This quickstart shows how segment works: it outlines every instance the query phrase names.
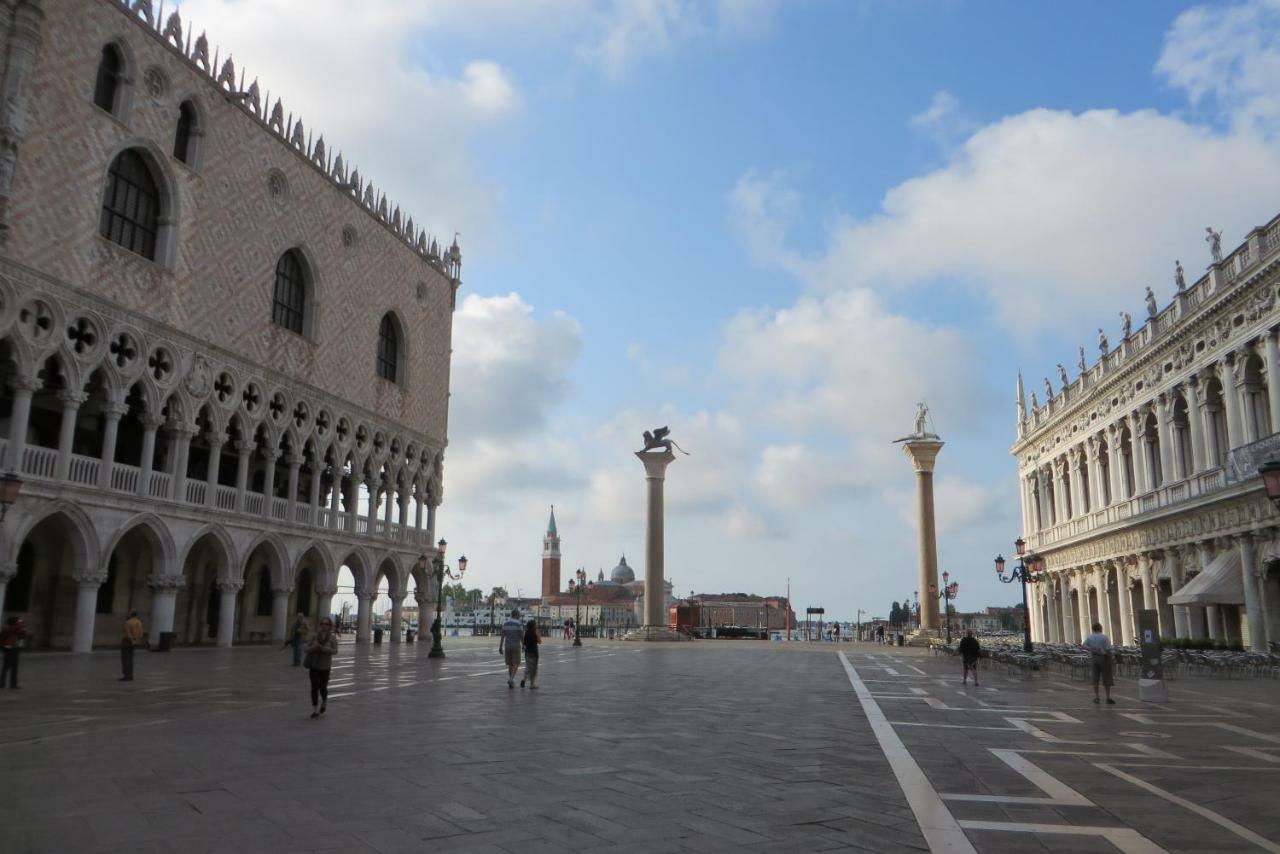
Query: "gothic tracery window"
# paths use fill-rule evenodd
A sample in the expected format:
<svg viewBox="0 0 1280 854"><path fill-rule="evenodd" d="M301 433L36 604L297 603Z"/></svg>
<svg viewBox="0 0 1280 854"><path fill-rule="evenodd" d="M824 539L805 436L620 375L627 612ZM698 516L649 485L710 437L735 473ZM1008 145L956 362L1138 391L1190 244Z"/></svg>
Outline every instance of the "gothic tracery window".
<svg viewBox="0 0 1280 854"><path fill-rule="evenodd" d="M274 323L300 335L304 334L307 296L307 284L305 271L297 251L290 249L281 256L276 266L273 296L272 319Z"/></svg>
<svg viewBox="0 0 1280 854"><path fill-rule="evenodd" d="M194 135L197 129L197 117L195 109L190 101L184 101L179 107L179 115L176 127L173 155L178 160L190 166L194 164Z"/></svg>
<svg viewBox="0 0 1280 854"><path fill-rule="evenodd" d="M110 167L100 220L100 234L115 243L148 259L155 260L157 236L159 229L160 191L149 167L140 154L133 150L126 150L117 156Z"/></svg>
<svg viewBox="0 0 1280 854"><path fill-rule="evenodd" d="M109 44L103 47L95 81L94 100L95 105L108 112L116 114L124 68L123 56L117 46Z"/></svg>

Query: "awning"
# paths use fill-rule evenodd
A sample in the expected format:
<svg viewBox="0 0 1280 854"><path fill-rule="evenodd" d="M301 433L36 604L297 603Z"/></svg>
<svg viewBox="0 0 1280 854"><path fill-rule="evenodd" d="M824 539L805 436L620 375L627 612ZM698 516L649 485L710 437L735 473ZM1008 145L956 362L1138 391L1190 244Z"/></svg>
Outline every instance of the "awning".
<svg viewBox="0 0 1280 854"><path fill-rule="evenodd" d="M1243 605L1244 595L1239 551L1234 548L1228 548L1216 557L1205 570L1201 572L1168 599L1170 605L1191 605L1198 606L1223 604L1230 605Z"/></svg>

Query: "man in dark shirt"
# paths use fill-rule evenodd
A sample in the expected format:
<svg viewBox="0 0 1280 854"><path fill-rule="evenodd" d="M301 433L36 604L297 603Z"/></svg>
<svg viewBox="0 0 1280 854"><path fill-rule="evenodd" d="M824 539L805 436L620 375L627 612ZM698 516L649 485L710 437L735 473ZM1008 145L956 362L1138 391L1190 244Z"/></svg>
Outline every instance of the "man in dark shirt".
<svg viewBox="0 0 1280 854"><path fill-rule="evenodd" d="M504 655L508 670L508 688L514 688L514 679L521 660L521 647L524 631L524 626L520 619L519 609L513 609L510 618L502 625L499 646L499 652Z"/></svg>
<svg viewBox="0 0 1280 854"><path fill-rule="evenodd" d="M969 673L972 669L975 687L979 686L977 668L977 664L981 654L980 645L970 629L960 641L958 649L962 658L964 673L964 684L967 684Z"/></svg>

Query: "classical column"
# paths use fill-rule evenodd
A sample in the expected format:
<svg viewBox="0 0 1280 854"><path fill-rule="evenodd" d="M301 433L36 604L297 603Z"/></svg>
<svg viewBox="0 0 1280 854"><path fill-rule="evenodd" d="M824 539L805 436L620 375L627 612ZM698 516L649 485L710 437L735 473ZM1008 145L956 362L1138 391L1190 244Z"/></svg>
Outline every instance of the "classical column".
<svg viewBox="0 0 1280 854"><path fill-rule="evenodd" d="M439 505L438 502L435 504L428 503L427 518L427 544L435 544L435 528L436 510Z"/></svg>
<svg viewBox="0 0 1280 854"><path fill-rule="evenodd" d="M1114 638L1112 622L1109 606L1108 587L1108 570L1105 563L1094 566L1094 582L1097 593L1099 620L1103 628L1103 632L1110 638Z"/></svg>
<svg viewBox="0 0 1280 854"><path fill-rule="evenodd" d="M1254 538L1253 533L1245 533L1236 537L1241 559L1241 568L1250 645L1253 652L1268 653L1266 625L1263 610Z"/></svg>
<svg viewBox="0 0 1280 854"><path fill-rule="evenodd" d="M270 447L263 450L264 468L264 483L263 487L264 505L263 513L266 519L274 521L273 506L276 463L280 455L277 447Z"/></svg>
<svg viewBox="0 0 1280 854"><path fill-rule="evenodd" d="M372 536L376 528L377 514L377 500L379 492L379 486L378 482L379 478L375 475L370 477L366 482L366 487L368 492L367 515L367 535Z"/></svg>
<svg viewBox="0 0 1280 854"><path fill-rule="evenodd" d="M92 650L96 617L98 593L100 587L108 578L108 573L89 569L73 572L72 578L78 585L76 594L75 621L71 647L73 653L86 653Z"/></svg>
<svg viewBox="0 0 1280 854"><path fill-rule="evenodd" d="M310 524L314 525L318 523L318 511L321 507L321 496L323 465L322 463L313 462L311 466L309 498L308 505L309 509L306 521Z"/></svg>
<svg viewBox="0 0 1280 854"><path fill-rule="evenodd" d="M935 436L926 434L904 440L903 450L911 460L916 474L916 494L919 564L918 580L919 598L919 627L922 632L938 631L942 625L939 610L939 598L933 481L933 470L944 443Z"/></svg>
<svg viewBox="0 0 1280 854"><path fill-rule="evenodd" d="M330 493L330 509L329 528L336 531L340 526L340 501L343 485L344 475L341 468L335 466Z"/></svg>
<svg viewBox="0 0 1280 854"><path fill-rule="evenodd" d="M63 407L61 419L57 462L55 476L61 482L69 479L72 451L79 408L88 397L83 391L65 390L58 395Z"/></svg>
<svg viewBox="0 0 1280 854"><path fill-rule="evenodd" d="M1205 606L1207 629L1210 640L1216 644L1225 640L1223 633L1222 621L1218 605L1214 604L1208 604Z"/></svg>
<svg viewBox="0 0 1280 854"><path fill-rule="evenodd" d="M216 496L221 458L221 453L224 437L221 431L214 430L206 433L205 438L209 445L209 456L206 474L206 488L205 503L208 508L216 508Z"/></svg>
<svg viewBox="0 0 1280 854"><path fill-rule="evenodd" d="M1221 361L1220 366L1228 433L1227 447L1229 451L1243 444L1244 433L1241 419L1239 393L1236 383L1234 363L1232 363L1233 353ZM1226 460L1221 460L1220 464L1225 465Z"/></svg>
<svg viewBox="0 0 1280 854"><path fill-rule="evenodd" d="M22 464L29 424L30 406L34 392L42 388L42 383L38 378L19 375L11 380L14 390L10 420L9 446L4 470L22 473Z"/></svg>
<svg viewBox="0 0 1280 854"><path fill-rule="evenodd" d="M1062 572L1060 578L1060 590L1062 627L1063 635L1062 642L1067 644L1079 642L1080 638L1076 637L1077 625L1070 600L1070 576L1069 572Z"/></svg>
<svg viewBox="0 0 1280 854"><path fill-rule="evenodd" d="M1070 471L1069 487L1071 492L1071 500L1072 518L1083 516L1086 508L1084 480L1082 476L1084 452L1078 447L1073 447L1068 453L1068 464Z"/></svg>
<svg viewBox="0 0 1280 854"><path fill-rule="evenodd" d="M1157 610L1157 604L1154 593L1153 570L1153 559L1149 553L1139 553L1138 558L1138 565L1139 575L1142 592L1143 610Z"/></svg>
<svg viewBox="0 0 1280 854"><path fill-rule="evenodd" d="M415 488L413 499L415 510L415 517L414 528L416 533L422 532L424 517L424 500L420 489Z"/></svg>
<svg viewBox="0 0 1280 854"><path fill-rule="evenodd" d="M1052 643L1061 643L1059 601L1055 581L1050 581L1046 587L1045 597L1048 614L1048 623L1045 641Z"/></svg>
<svg viewBox="0 0 1280 854"><path fill-rule="evenodd" d="M1121 560L1116 563L1117 573L1118 595L1121 625L1119 635L1120 633L1121 644L1127 646L1132 644L1134 639L1134 618L1132 610L1131 581L1128 564Z"/></svg>
<svg viewBox="0 0 1280 854"><path fill-rule="evenodd" d="M666 611L665 597L664 486L666 468L676 458L669 447L660 453L640 451L635 454L645 468L647 493L644 613L644 626L646 630L667 629L669 621ZM924 592L922 588L922 605L924 600Z"/></svg>
<svg viewBox="0 0 1280 854"><path fill-rule="evenodd" d="M1143 494L1151 490L1148 474L1148 461L1146 455L1146 445L1141 415L1138 411L1128 415L1129 420L1131 437L1131 456L1133 461L1134 477L1134 496Z"/></svg>
<svg viewBox="0 0 1280 854"><path fill-rule="evenodd" d="M1191 453L1192 457L1190 474L1197 474L1205 470L1206 466L1205 440L1203 415L1198 398L1198 389L1199 383L1195 377L1191 377L1183 388L1186 401L1190 434Z"/></svg>
<svg viewBox="0 0 1280 854"><path fill-rule="evenodd" d="M164 418L158 414L146 413L140 418L144 429L139 478L137 488L137 495L145 497L150 497L151 482L154 462L156 431L164 424Z"/></svg>
<svg viewBox="0 0 1280 854"><path fill-rule="evenodd" d="M173 631L177 589L185 584L182 576L162 574L153 574L146 579L152 590L151 637L154 642L158 642L160 635Z"/></svg>
<svg viewBox="0 0 1280 854"><path fill-rule="evenodd" d="M1127 490L1125 486L1125 478L1123 456L1121 452L1120 431L1115 425L1107 426L1108 449L1108 470L1111 486L1110 503L1114 504L1127 497Z"/></svg>
<svg viewBox="0 0 1280 854"><path fill-rule="evenodd" d="M1170 426L1171 409L1167 396L1162 394L1157 398L1156 411L1159 446L1159 457L1163 483L1170 483L1178 479L1176 467L1174 463L1173 444Z"/></svg>
<svg viewBox="0 0 1280 854"><path fill-rule="evenodd" d="M1166 560L1170 563L1171 592L1176 594L1184 584L1184 556L1185 546L1174 546L1165 550ZM1186 638L1190 637L1188 610L1186 606L1173 605L1174 631L1174 636L1178 638Z"/></svg>
<svg viewBox="0 0 1280 854"><path fill-rule="evenodd" d="M395 499L397 491L392 480L388 478L386 487L384 491L385 495L383 510L383 516L384 528L389 531L393 519L395 503Z"/></svg>
<svg viewBox="0 0 1280 854"><path fill-rule="evenodd" d="M220 596L216 642L218 647L228 647L232 646L234 634L236 602L238 592L243 588L243 582L220 580L215 584Z"/></svg>
<svg viewBox="0 0 1280 854"><path fill-rule="evenodd" d="M128 409L124 403L114 399L109 399L103 407L102 411L103 423L103 439L102 443L98 485L99 489L106 490L111 489L119 422Z"/></svg>
<svg viewBox="0 0 1280 854"><path fill-rule="evenodd" d="M288 621L288 600L294 588L287 587L273 587L272 614L272 638L274 642L282 643L286 640Z"/></svg>
<svg viewBox="0 0 1280 854"><path fill-rule="evenodd" d="M1107 491L1102 472L1100 443L1096 436L1091 436L1086 443L1087 462L1089 475L1086 490L1088 494L1087 499L1088 510L1092 512L1102 509L1106 506L1105 496Z"/></svg>
<svg viewBox="0 0 1280 854"><path fill-rule="evenodd" d="M171 476L172 490L171 499L176 502L187 503L187 474L189 459L190 444L193 437L198 432L198 428L194 425L179 422L171 425L176 439L176 445L173 457L173 470Z"/></svg>
<svg viewBox="0 0 1280 854"><path fill-rule="evenodd" d="M299 474L304 458L299 455L291 453L285 458L288 468L286 520L290 524L296 523L297 519L296 509Z"/></svg>
<svg viewBox="0 0 1280 854"><path fill-rule="evenodd" d="M1092 623L1089 606L1088 585L1088 572L1083 568L1078 568L1075 573L1077 589L1078 602L1077 617L1079 621L1080 638L1081 642L1092 633Z"/></svg>
<svg viewBox="0 0 1280 854"><path fill-rule="evenodd" d="M256 448L256 443L252 441L238 441L234 444L238 454L235 507L237 512L244 512L245 499L248 483L250 457Z"/></svg>
<svg viewBox="0 0 1280 854"><path fill-rule="evenodd" d="M408 528L409 507L410 499L403 491L398 491L399 511L399 530L398 539L403 541L407 538Z"/></svg>
<svg viewBox="0 0 1280 854"><path fill-rule="evenodd" d="M1280 354L1278 350L1275 331L1269 330L1263 335L1265 368L1268 394L1270 425L1272 433L1280 432Z"/></svg>
<svg viewBox="0 0 1280 854"><path fill-rule="evenodd" d="M388 591L391 601L392 610L390 628L390 643L397 643L401 642L402 628L403 600L406 594L406 591L398 589Z"/></svg>
<svg viewBox="0 0 1280 854"><path fill-rule="evenodd" d="M1037 464L1034 474L1035 485L1037 497L1037 522L1039 530L1044 530L1050 527L1052 523L1049 489L1046 481L1044 467Z"/></svg>
<svg viewBox="0 0 1280 854"><path fill-rule="evenodd" d="M1054 524L1060 524L1070 519L1069 506L1069 501L1067 497L1066 480L1066 466L1063 460L1058 459L1051 462L1051 474L1053 479L1054 497Z"/></svg>
<svg viewBox="0 0 1280 854"><path fill-rule="evenodd" d="M336 592L336 587L324 586L319 585L314 589L318 597L317 617L317 621L332 616L332 603L333 597Z"/></svg>
<svg viewBox="0 0 1280 854"><path fill-rule="evenodd" d="M371 618L373 595L357 590L356 595L358 603L356 641L360 643L368 643L371 639Z"/></svg>
<svg viewBox="0 0 1280 854"><path fill-rule="evenodd" d="M433 613L434 607L434 602L429 593L424 588L417 588L415 592L415 598L418 608L419 634L427 630L434 619Z"/></svg>

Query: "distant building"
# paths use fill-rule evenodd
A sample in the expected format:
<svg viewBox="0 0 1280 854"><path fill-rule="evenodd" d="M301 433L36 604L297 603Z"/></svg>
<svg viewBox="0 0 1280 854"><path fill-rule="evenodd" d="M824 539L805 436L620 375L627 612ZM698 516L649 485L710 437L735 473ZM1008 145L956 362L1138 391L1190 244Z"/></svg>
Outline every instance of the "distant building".
<svg viewBox="0 0 1280 854"><path fill-rule="evenodd" d="M789 626L795 628L797 624L795 615L786 597L765 597L742 593L721 594L692 594L682 602L696 610L697 626L707 628L729 626L761 627L769 629L784 630Z"/></svg>

